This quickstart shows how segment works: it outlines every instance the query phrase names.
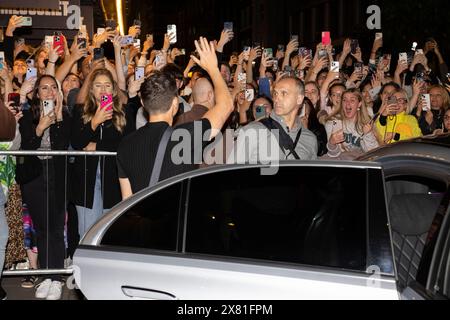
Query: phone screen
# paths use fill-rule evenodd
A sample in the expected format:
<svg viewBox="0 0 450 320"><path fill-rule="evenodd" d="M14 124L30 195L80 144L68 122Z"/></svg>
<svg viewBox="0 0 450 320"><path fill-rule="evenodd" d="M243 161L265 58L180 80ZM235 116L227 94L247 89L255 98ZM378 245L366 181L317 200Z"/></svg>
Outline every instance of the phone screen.
<svg viewBox="0 0 450 320"><path fill-rule="evenodd" d="M225 22L224 25L224 30L234 31L233 30L233 22Z"/></svg>
<svg viewBox="0 0 450 320"><path fill-rule="evenodd" d="M262 106L256 106L255 112L255 116L256 120L257 120L261 119L266 118L267 115L265 106L261 105Z"/></svg>
<svg viewBox="0 0 450 320"><path fill-rule="evenodd" d="M13 102L12 107L17 111L19 111L20 105L20 94L18 93L11 93L9 94L8 95L8 102L12 101Z"/></svg>
<svg viewBox="0 0 450 320"><path fill-rule="evenodd" d="M94 55L93 59L94 61L102 59L104 56L104 49L102 48L94 48Z"/></svg>

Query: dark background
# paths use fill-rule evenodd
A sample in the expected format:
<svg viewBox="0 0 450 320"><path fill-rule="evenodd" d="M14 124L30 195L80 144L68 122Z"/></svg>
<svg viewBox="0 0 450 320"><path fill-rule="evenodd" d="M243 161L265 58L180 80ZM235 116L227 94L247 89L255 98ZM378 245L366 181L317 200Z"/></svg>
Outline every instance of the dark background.
<svg viewBox="0 0 450 320"><path fill-rule="evenodd" d="M450 53L450 1L438 0L419 1L415 0L370 0L300 0L296 1L280 0L232 0L224 1L202 0L188 0L146 1L128 0L127 11L128 21L132 21L134 17L140 17L143 24L143 33L154 32L159 45L168 23L178 24L178 47L192 49L194 40L203 34L210 39L218 39L225 20L234 22L235 40L225 48L227 52L240 50L245 45L252 44L255 40L267 47L275 47L279 44L287 44L291 34L299 34L301 44L311 48L321 41L321 31L330 30L333 44L339 46L346 37L357 37L365 55L369 54L375 33L381 30L368 30L366 24L369 15L366 11L368 6L375 4L381 8L381 24L384 40L384 52L396 52L410 50L413 41L419 42L419 49L427 37L432 36L437 40L444 58L448 60Z"/></svg>

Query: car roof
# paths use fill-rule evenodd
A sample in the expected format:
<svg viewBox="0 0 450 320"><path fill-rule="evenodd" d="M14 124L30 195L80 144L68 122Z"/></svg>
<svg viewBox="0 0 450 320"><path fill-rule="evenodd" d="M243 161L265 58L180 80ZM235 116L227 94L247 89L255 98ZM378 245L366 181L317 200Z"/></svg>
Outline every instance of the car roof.
<svg viewBox="0 0 450 320"><path fill-rule="evenodd" d="M372 161L376 162L382 158L397 156L403 156L419 159L417 158L427 159L450 163L450 133L439 135L431 135L393 143L373 150L356 159L360 161Z"/></svg>

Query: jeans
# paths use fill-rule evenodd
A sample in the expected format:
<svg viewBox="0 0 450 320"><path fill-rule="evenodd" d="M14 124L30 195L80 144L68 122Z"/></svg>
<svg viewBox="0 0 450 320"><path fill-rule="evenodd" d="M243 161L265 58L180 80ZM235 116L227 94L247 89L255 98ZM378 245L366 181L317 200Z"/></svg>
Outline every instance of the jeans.
<svg viewBox="0 0 450 320"><path fill-rule="evenodd" d="M93 205L92 209L80 206L76 206L77 211L78 215L78 228L80 239L82 239L86 233L101 217L101 216L110 210L103 210L102 186L101 177L100 164L98 164L94 192L94 198Z"/></svg>
<svg viewBox="0 0 450 320"><path fill-rule="evenodd" d="M1 274L3 270L3 266L4 264L6 247L8 240L9 233L8 226L5 213L5 204L3 191L1 185L0 187L0 240L0 280L1 278Z"/></svg>

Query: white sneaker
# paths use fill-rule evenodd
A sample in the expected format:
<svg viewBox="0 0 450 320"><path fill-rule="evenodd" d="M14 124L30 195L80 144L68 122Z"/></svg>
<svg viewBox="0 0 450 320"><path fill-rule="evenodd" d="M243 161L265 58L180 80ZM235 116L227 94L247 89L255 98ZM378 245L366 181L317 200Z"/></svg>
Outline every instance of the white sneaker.
<svg viewBox="0 0 450 320"><path fill-rule="evenodd" d="M46 298L48 300L60 300L62 292L62 283L59 281L53 281L51 284L48 294Z"/></svg>
<svg viewBox="0 0 450 320"><path fill-rule="evenodd" d="M43 299L47 297L52 283L52 280L50 279L46 279L36 286L37 291L36 289L35 297L39 299Z"/></svg>

